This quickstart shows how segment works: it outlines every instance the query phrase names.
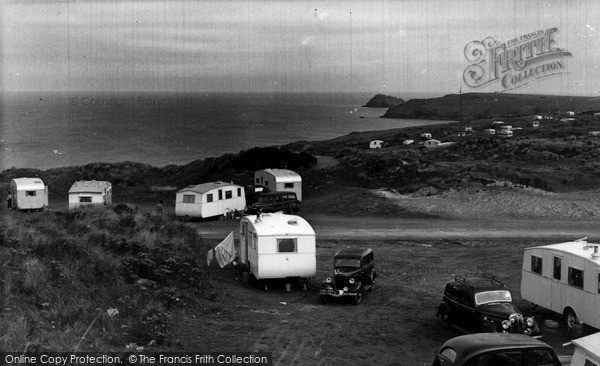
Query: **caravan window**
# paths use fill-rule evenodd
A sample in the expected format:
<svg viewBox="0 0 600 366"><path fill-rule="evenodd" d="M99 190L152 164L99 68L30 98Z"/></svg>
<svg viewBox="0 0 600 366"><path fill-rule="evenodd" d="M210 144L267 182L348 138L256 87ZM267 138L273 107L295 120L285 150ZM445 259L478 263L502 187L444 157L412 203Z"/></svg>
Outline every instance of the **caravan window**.
<svg viewBox="0 0 600 366"><path fill-rule="evenodd" d="M242 196L242 192L241 188L237 188L237 196L240 197Z"/></svg>
<svg viewBox="0 0 600 366"><path fill-rule="evenodd" d="M284 238L280 239L277 239L278 251L280 253L298 252L297 251L297 240L294 238Z"/></svg>
<svg viewBox="0 0 600 366"><path fill-rule="evenodd" d="M554 279L560 280L561 278L561 264L562 258L560 257L554 257L553 276Z"/></svg>
<svg viewBox="0 0 600 366"><path fill-rule="evenodd" d="M575 268L569 267L568 274L568 281L569 285L579 288L583 289L584 278L583 277L583 271Z"/></svg>
<svg viewBox="0 0 600 366"><path fill-rule="evenodd" d="M207 202L213 202L213 194L211 193L212 194L207 194Z"/></svg>
<svg viewBox="0 0 600 366"><path fill-rule="evenodd" d="M256 182L254 183L259 184L260 182L260 180L257 176L255 179Z"/></svg>
<svg viewBox="0 0 600 366"><path fill-rule="evenodd" d="M232 197L232 193L234 193L230 190L226 191L225 192L225 199L231 199Z"/></svg>
<svg viewBox="0 0 600 366"><path fill-rule="evenodd" d="M91 203L92 201L92 197L90 196L80 196L79 198L79 202L82 203Z"/></svg>
<svg viewBox="0 0 600 366"><path fill-rule="evenodd" d="M223 199L223 192L222 190L218 190L218 199L221 200Z"/></svg>
<svg viewBox="0 0 600 366"><path fill-rule="evenodd" d="M284 188L286 189L290 189L294 188L294 183L284 183Z"/></svg>
<svg viewBox="0 0 600 366"><path fill-rule="evenodd" d="M188 195L184 194L183 197L183 203L195 203L195 196L193 195Z"/></svg>
<svg viewBox="0 0 600 366"><path fill-rule="evenodd" d="M531 259L531 270L533 273L542 274L542 259L541 257L533 256L532 254Z"/></svg>
<svg viewBox="0 0 600 366"><path fill-rule="evenodd" d="M35 197L36 195L36 191L26 191L26 196L31 197Z"/></svg>

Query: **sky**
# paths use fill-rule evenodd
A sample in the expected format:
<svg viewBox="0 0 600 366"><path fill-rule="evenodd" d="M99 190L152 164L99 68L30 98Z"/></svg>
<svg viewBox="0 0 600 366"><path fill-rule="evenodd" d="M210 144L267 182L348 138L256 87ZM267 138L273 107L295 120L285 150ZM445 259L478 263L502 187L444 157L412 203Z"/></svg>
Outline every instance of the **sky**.
<svg viewBox="0 0 600 366"><path fill-rule="evenodd" d="M465 47L471 42L491 37L500 43L539 30L556 27L555 40L559 47L570 52L572 56L563 57L564 68L560 74L534 80L513 91L526 93L600 95L600 0L419 0L307 1L243 0L223 1L157 0L153 1L51 0L47 1L7 1L0 4L0 87L5 91L199 92L363 92L392 93L411 92L438 94L473 91L479 92L504 91L503 86L497 82L474 88L464 84L463 73L471 63L465 58Z"/></svg>

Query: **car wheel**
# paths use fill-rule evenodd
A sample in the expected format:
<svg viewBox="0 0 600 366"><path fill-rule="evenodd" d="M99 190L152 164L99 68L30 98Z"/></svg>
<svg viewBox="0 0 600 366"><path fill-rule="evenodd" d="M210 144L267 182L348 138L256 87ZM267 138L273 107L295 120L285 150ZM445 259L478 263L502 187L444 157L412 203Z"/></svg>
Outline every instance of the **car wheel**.
<svg viewBox="0 0 600 366"><path fill-rule="evenodd" d="M353 301L354 305L358 305L362 302L363 292L364 291L360 290L359 291L355 297L354 297Z"/></svg>
<svg viewBox="0 0 600 366"><path fill-rule="evenodd" d="M321 295L321 300L322 304L327 304L328 300L327 296Z"/></svg>
<svg viewBox="0 0 600 366"><path fill-rule="evenodd" d="M573 309L569 308L566 308L563 314L563 322L567 330L572 330L575 325L578 324L578 320L576 314Z"/></svg>

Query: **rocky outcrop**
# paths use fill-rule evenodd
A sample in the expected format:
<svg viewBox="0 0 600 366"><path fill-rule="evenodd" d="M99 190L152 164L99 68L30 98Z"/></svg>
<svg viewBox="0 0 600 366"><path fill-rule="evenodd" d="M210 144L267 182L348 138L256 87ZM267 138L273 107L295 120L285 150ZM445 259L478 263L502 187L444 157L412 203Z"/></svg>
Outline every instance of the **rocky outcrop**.
<svg viewBox="0 0 600 366"><path fill-rule="evenodd" d="M394 107L403 103L405 103L403 99L387 95L377 94L372 98L362 107L381 108L389 108Z"/></svg>

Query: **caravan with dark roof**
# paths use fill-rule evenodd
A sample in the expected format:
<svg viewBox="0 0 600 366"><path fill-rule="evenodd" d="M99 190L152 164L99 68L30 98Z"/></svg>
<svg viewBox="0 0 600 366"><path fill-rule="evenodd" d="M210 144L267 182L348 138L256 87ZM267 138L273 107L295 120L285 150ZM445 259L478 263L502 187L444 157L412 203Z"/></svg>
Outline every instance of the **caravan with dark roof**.
<svg viewBox="0 0 600 366"><path fill-rule="evenodd" d="M225 216L236 211L243 211L246 204L244 188L235 184L218 181L196 185L192 185L177 191L176 198L175 212L177 217L205 218L217 216L221 215Z"/></svg>

